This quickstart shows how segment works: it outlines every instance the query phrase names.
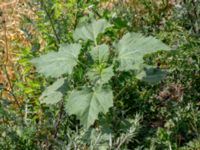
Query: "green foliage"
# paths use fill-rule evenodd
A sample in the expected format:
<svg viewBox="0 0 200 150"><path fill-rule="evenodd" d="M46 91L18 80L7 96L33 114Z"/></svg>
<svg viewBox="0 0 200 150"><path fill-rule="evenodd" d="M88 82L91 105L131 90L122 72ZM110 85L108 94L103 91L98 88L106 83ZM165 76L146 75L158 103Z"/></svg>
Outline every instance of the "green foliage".
<svg viewBox="0 0 200 150"><path fill-rule="evenodd" d="M75 29L73 36L75 40L81 39L86 40L91 40L95 42L97 38L97 37L99 34L104 32L106 28L110 26L108 22L104 19L103 19L96 21L97 20L93 20L92 23L84 25L84 26L79 27Z"/></svg>
<svg viewBox="0 0 200 150"><path fill-rule="evenodd" d="M114 66L111 66L109 67L101 69L103 68L93 68L88 71L86 75L87 75L89 80L90 80L90 82L94 84L94 83L103 84L108 83L109 80L114 76L113 67Z"/></svg>
<svg viewBox="0 0 200 150"><path fill-rule="evenodd" d="M78 56L80 52L81 46L78 44L70 44L68 45L61 45L58 52L51 52L47 54L40 57L41 58L36 58L31 61L36 67L38 72L42 73L46 76L49 77L59 77L65 73L70 74L72 73L73 67L77 65L77 62Z"/></svg>
<svg viewBox="0 0 200 150"><path fill-rule="evenodd" d="M73 149L96 150L116 149L159 150L167 149L180 150L199 150L200 117L199 104L200 79L199 26L199 1L191 0L171 3L167 0L144 0L126 1L116 0L111 2L102 0L98 1L89 0L85 1L67 0L34 0L29 2L31 10L36 12L33 20L26 18L22 23L22 31L31 45L27 47L20 43L12 43L21 45L17 54L19 58L15 68L16 75L15 79L11 81L13 85L13 92L8 93L11 95L15 94L20 103L19 107L7 100L3 90L7 88L0 84L0 149L33 149L37 150L44 149ZM45 76L36 75L30 63L31 59L38 72ZM169 52L169 47L155 38L160 39L175 49ZM40 57L32 59L32 58L42 54ZM110 23L105 20L100 18L106 18Z"/></svg>
<svg viewBox="0 0 200 150"><path fill-rule="evenodd" d="M76 90L77 87L71 88L72 92L69 95L66 101L66 109L69 114L75 114L80 120L84 127L89 128L94 122L98 117L98 113L107 113L109 108L113 106L113 91L109 88L105 88L104 84L108 83L108 82L114 74L114 66L117 62L115 60L119 61L119 67L115 70L123 71L127 71L136 69L140 69L140 67L134 67L139 66L143 63L143 56L149 52L154 52L161 49L166 50L170 48L158 40L154 38L150 37L144 38L141 34L131 33L127 33L119 42L116 47L117 51L116 58L112 58L113 60L112 65L106 62L110 56L109 47L106 45L101 45L97 46L97 36L101 33L105 32L105 30L108 26L109 23L103 19L96 21L94 21L90 24L83 25L75 30L74 35L74 39L93 40L96 47L93 47L90 53L93 60L92 69L89 64L86 68L90 70L86 74L90 81L90 85L86 82L82 90ZM58 52L51 52L49 53L34 59L31 62L35 65L38 72L43 74L47 76L58 77L66 73L70 75L75 67L79 61L77 60L80 52L81 46L78 44L71 44L66 46L61 45L61 46ZM46 99L45 101L49 103L55 103L61 100L61 93L56 92L57 99ZM58 89L57 84L60 85L57 80L52 86L47 89L48 93L55 93L55 88ZM45 90L45 92L42 97L47 95ZM86 50L90 50L89 46ZM54 88L54 84L56 87Z"/></svg>
<svg viewBox="0 0 200 150"><path fill-rule="evenodd" d="M99 64L106 63L108 61L109 55L109 46L105 44L101 44L103 45L99 45L95 47L94 46L90 52L90 54L93 60Z"/></svg>
<svg viewBox="0 0 200 150"><path fill-rule="evenodd" d="M65 78L61 78L59 79L52 84L52 85L47 87L40 97L40 101L47 104L54 104L60 101L63 97L63 93L65 92L66 88L66 80ZM61 87L65 86L64 87L64 88Z"/></svg>
<svg viewBox="0 0 200 150"><path fill-rule="evenodd" d="M138 33L126 33L128 34L124 35L117 45L117 53L118 55L117 60L119 61L120 65L118 69L121 71L128 71L132 69L139 70L141 69L141 65L143 64L143 58L145 54L154 52L158 50L167 50L171 49L160 41L152 37L145 37L142 35Z"/></svg>
<svg viewBox="0 0 200 150"><path fill-rule="evenodd" d="M199 20L200 14L200 10L199 12L200 5L198 0L189 0L181 3L177 4L174 10L175 11L175 15L173 17L179 21L183 26L184 27L188 29L190 34L196 35L200 33L200 27L199 29L200 22L200 18Z"/></svg>
<svg viewBox="0 0 200 150"><path fill-rule="evenodd" d="M145 66L144 70L141 71L141 72L136 75L137 78L144 81L151 83L151 84L156 83L164 78L166 75L167 74L166 71L150 66Z"/></svg>
<svg viewBox="0 0 200 150"><path fill-rule="evenodd" d="M180 150L198 150L200 147L200 139L198 138L196 139L195 139L189 142L189 144L188 142L186 146L180 148Z"/></svg>
<svg viewBox="0 0 200 150"><path fill-rule="evenodd" d="M109 108L113 106L113 96L111 88L107 87L108 88L97 87L96 89L92 89L84 88L81 90L74 90L69 94L69 98L67 98L67 99L66 109L69 114L76 114L85 128L89 128L94 122L98 117L98 114L102 112L103 114L107 113Z"/></svg>

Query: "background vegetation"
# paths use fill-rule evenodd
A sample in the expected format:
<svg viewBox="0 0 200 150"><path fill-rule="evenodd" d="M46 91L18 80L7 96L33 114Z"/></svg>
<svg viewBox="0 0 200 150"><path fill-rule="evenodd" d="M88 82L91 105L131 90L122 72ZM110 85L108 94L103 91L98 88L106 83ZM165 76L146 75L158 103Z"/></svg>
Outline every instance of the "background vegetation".
<svg viewBox="0 0 200 150"><path fill-rule="evenodd" d="M200 150L200 41L200 0L194 0L94 0L20 0L6 1L0 0L0 85L0 149L14 149L18 150L49 149L55 150L66 149L78 149L82 150L93 149L118 149L123 150L127 149L176 150ZM114 105L106 115L100 114L99 119L89 129L85 129L80 123L76 116L68 114L63 107L63 103L59 102L54 105L48 105L43 103L39 100L41 93L55 81L51 78L45 78L42 74L37 74L34 67L29 61L34 58L52 51L58 51L60 44L74 42L73 38L73 34L76 27L92 20L106 19L113 25L105 32L104 36L99 37L98 42L110 45L121 38L125 33L132 32L141 33L146 36L153 36L159 39L172 48L172 51L160 51L145 55L144 60L146 64L156 66L160 69L166 69L168 72L166 78L155 84L150 84L138 79L131 73L127 72L117 75L118 79L112 78L112 83L113 89L116 93L120 93L114 101ZM77 86L85 84L83 77L84 69L79 66L73 76L76 83L72 85ZM91 42L84 42L82 47L89 48ZM84 54L80 59L84 62L86 59Z"/></svg>

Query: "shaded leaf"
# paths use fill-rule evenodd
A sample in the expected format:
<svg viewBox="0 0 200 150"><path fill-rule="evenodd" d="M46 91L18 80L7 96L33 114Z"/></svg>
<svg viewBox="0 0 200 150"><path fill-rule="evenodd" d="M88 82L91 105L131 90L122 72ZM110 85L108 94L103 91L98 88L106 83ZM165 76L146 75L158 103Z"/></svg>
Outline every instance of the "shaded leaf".
<svg viewBox="0 0 200 150"><path fill-rule="evenodd" d="M80 120L81 124L86 128L89 128L94 122L98 117L98 114L102 112L103 113L107 113L109 108L113 106L113 94L111 89L109 88L103 88L99 87L95 89L86 88L86 87L81 90L74 90L71 92L67 101L66 108L67 112L71 115L71 114L75 114Z"/></svg>
<svg viewBox="0 0 200 150"><path fill-rule="evenodd" d="M41 98L39 98L42 103L50 104L54 104L58 102L62 99L63 95L64 92L67 86L66 87L66 82L65 78L60 78L62 79L59 79L56 81L51 85L45 89L45 90L40 97Z"/></svg>
<svg viewBox="0 0 200 150"><path fill-rule="evenodd" d="M76 40L82 39L84 40L88 40L95 41L97 37L100 33L104 33L106 28L110 27L110 25L105 19L101 19L99 20L93 20L92 23L83 25L84 26L78 27L76 28L74 32L73 37Z"/></svg>
<svg viewBox="0 0 200 150"><path fill-rule="evenodd" d="M144 81L149 83L152 84L159 82L161 80L166 76L167 72L157 68L151 66L147 66L149 67L144 68L141 72L136 75L137 78Z"/></svg>
<svg viewBox="0 0 200 150"><path fill-rule="evenodd" d="M37 58L32 59L31 62L36 66L37 72L41 73L48 77L50 76L53 77L59 77L65 73L70 74L72 73L73 68L77 63L78 56L80 52L81 46L78 44L70 44L68 45L64 44L62 45L61 45L58 52L51 52L47 54L41 56Z"/></svg>
<svg viewBox="0 0 200 150"><path fill-rule="evenodd" d="M146 37L139 33L136 33L132 32L134 33L129 33L125 34L119 42L116 47L118 55L117 59L119 63L119 67L118 70L121 71L127 71L136 69L140 69L142 64L144 63L143 58L145 54L155 52L158 50L170 50L170 48L159 40L153 37Z"/></svg>

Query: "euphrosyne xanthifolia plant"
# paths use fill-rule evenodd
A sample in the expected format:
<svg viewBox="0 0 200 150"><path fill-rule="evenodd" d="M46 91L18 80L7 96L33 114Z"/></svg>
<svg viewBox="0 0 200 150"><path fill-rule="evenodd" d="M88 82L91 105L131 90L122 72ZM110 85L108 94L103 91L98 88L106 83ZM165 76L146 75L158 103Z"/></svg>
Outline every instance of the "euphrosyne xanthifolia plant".
<svg viewBox="0 0 200 150"><path fill-rule="evenodd" d="M112 27L104 18L99 20L94 20L90 23L85 24L76 28L73 34L74 43L67 43L61 44L57 52L50 52L30 61L35 65L37 72L42 74L47 77L51 77L55 79L55 82L44 91L40 97L41 103L51 104L55 104L64 99L65 109L69 115L76 115L83 127L87 129L98 119L99 113L106 114L113 105L113 100L115 96L113 90L111 82L112 82L111 78L116 76L116 72L125 72L134 71L137 78L152 83L159 81L165 75L163 71L152 66L148 66L144 64L143 56L148 53L155 52L159 50L170 50L170 48L159 40L153 37L145 37L140 33L128 32L116 42L116 41L111 45L104 43L99 44L97 40L100 33L102 36L106 29ZM79 70L83 70L83 77L78 79L84 80L81 82L74 77ZM88 41L92 44L87 47L81 45ZM77 84L75 83L83 83L83 85Z"/></svg>

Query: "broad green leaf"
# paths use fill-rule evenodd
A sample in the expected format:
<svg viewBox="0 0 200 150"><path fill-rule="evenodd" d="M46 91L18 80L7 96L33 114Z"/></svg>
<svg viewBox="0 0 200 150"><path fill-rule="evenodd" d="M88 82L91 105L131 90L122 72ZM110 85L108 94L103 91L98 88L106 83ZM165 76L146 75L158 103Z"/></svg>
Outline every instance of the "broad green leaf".
<svg viewBox="0 0 200 150"><path fill-rule="evenodd" d="M102 84L106 83L110 80L113 75L114 77L113 66L108 67L103 69L94 68L90 69L88 73L87 74L88 77L91 82L97 83L102 85Z"/></svg>
<svg viewBox="0 0 200 150"><path fill-rule="evenodd" d="M143 57L148 53L156 52L158 50L170 50L170 48L159 40L153 37L146 37L139 33L136 33L132 32L134 33L129 33L125 34L119 42L116 47L118 55L117 59L119 63L119 67L118 70L121 71L127 71L136 69L140 69L142 64L143 64Z"/></svg>
<svg viewBox="0 0 200 150"><path fill-rule="evenodd" d="M110 25L105 19L102 19L98 20L93 20L90 24L86 24L80 27L77 27L74 32L73 36L75 40L84 39L82 40L87 40L96 41L97 36L101 33L104 33L106 28L110 27Z"/></svg>
<svg viewBox="0 0 200 150"><path fill-rule="evenodd" d="M149 83L152 84L156 83L161 80L166 76L166 71L164 71L160 69L150 66L146 67L141 71L141 72L136 75L137 78L144 81Z"/></svg>
<svg viewBox="0 0 200 150"><path fill-rule="evenodd" d="M85 128L89 128L94 122L98 117L98 114L102 112L103 114L107 113L109 108L113 106L113 94L111 89L109 88L104 88L98 87L100 88L92 89L88 88L84 88L81 90L74 90L71 92L67 101L66 108L67 111L70 115L75 114Z"/></svg>
<svg viewBox="0 0 200 150"><path fill-rule="evenodd" d="M41 73L48 77L50 76L53 77L59 77L65 73L70 74L72 73L74 67L77 63L78 56L80 52L81 46L78 44L70 44L68 45L65 44L61 45L58 52L51 52L47 54L41 56L30 61L36 66L37 72Z"/></svg>
<svg viewBox="0 0 200 150"><path fill-rule="evenodd" d="M62 99L63 95L64 92L67 86L66 87L66 82L65 78L60 78L62 79L59 79L53 83L53 84L46 88L46 89L39 98L42 103L50 104L54 104L58 102Z"/></svg>
<svg viewBox="0 0 200 150"><path fill-rule="evenodd" d="M98 45L97 47L93 47L90 53L92 57L93 60L98 62L99 63L103 63L107 61L109 57L109 47L105 44L101 44L103 45Z"/></svg>

